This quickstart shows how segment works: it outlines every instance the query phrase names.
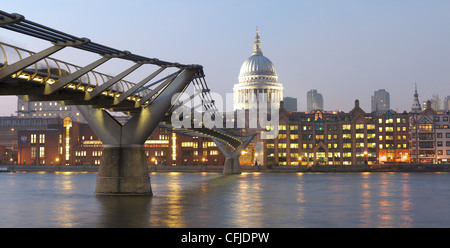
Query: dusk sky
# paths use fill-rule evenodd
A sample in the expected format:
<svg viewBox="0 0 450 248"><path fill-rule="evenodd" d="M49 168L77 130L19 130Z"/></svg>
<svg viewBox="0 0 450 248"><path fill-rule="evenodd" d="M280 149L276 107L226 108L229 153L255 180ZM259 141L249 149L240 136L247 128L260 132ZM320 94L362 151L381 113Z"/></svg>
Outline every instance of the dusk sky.
<svg viewBox="0 0 450 248"><path fill-rule="evenodd" d="M121 50L127 50L139 55L174 62L203 65L209 87L213 92L232 93L233 85L237 83L240 66L250 56L257 26L261 38L263 54L273 62L280 81L284 86L284 96L297 97L300 111L306 111L306 92L311 89L317 89L323 96L325 110L341 110L347 112L353 108L355 99L359 99L361 107L367 112L371 112L370 105L371 96L377 89L386 89L390 94L391 108L400 112L410 111L413 100L414 84L417 83L420 102L430 99L434 93L442 99L450 94L450 0L383 0L371 1L367 0L267 1L215 1L209 0L173 1L169 0L159 1L140 0L120 1L113 0L105 1L94 0L36 1L15 0L2 2L1 11L23 14L26 19ZM0 41L12 44L37 52L51 45L4 29L0 29ZM92 62L97 57L79 56L74 49L55 57L76 64ZM0 101L0 115L15 115L17 98L1 96ZM120 74L115 65L102 67L102 72L113 75Z"/></svg>

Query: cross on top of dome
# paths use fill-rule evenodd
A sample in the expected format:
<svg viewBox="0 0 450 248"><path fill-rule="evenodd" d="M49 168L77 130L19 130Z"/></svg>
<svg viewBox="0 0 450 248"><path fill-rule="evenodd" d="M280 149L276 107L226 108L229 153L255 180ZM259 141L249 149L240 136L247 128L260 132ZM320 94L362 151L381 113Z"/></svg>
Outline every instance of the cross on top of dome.
<svg viewBox="0 0 450 248"><path fill-rule="evenodd" d="M252 55L263 55L261 48L261 44L259 35L258 26L256 28L256 34L254 43L253 47L253 51Z"/></svg>

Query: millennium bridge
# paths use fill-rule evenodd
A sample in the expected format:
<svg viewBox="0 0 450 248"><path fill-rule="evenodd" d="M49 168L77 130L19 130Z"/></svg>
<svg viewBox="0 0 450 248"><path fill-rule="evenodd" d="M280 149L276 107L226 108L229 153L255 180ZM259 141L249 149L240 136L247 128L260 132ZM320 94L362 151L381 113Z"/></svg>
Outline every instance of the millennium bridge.
<svg viewBox="0 0 450 248"><path fill-rule="evenodd" d="M5 29L50 42L51 46L39 52L32 52L13 45L0 42L0 72L0 95L16 95L24 101L57 101L66 105L75 105L104 145L94 195L152 195L150 179L147 167L144 144L156 127L161 126L186 135L211 138L225 157L223 174L233 174L240 173L239 154L251 141L256 134L241 135L234 129L225 127L223 117L218 111L211 96L202 66L195 64L184 64L164 61L135 54L96 43L86 38L77 37L26 19L23 15L0 11L0 27ZM79 49L89 53L100 55L98 59L87 65L82 67L50 57L53 54L67 47ZM132 66L113 76L94 71L97 67L111 60L132 62ZM146 77L138 82L123 80L130 74L143 66L152 67L146 70ZM126 123L122 124L113 117L110 112L124 113L130 117ZM204 111L209 113L209 120L215 125L205 125ZM187 104L195 98L199 99L197 107ZM194 93L183 98L189 87ZM174 121L185 125L175 125ZM167 72L166 76L162 75L163 71Z"/></svg>

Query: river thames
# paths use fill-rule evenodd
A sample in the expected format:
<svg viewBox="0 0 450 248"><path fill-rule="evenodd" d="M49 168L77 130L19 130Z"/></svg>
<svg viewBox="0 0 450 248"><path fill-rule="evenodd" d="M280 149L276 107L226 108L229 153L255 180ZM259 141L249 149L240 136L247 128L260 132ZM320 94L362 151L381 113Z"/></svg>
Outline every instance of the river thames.
<svg viewBox="0 0 450 248"><path fill-rule="evenodd" d="M450 227L450 173L319 173L245 173L238 175L223 175L219 173L150 173L154 197L94 197L97 173L69 172L18 172L16 173L0 173L0 228L80 228L84 227L103 228L127 227L188 228L313 228L319 227L352 228L383 228Z"/></svg>

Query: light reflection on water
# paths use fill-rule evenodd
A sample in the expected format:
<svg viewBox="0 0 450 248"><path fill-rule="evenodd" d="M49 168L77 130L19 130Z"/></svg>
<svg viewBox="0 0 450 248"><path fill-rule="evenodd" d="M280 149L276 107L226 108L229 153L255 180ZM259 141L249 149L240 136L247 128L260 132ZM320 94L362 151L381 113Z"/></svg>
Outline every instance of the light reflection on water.
<svg viewBox="0 0 450 248"><path fill-rule="evenodd" d="M0 227L209 227L405 227L450 227L450 173L299 173L295 174L245 173L238 175L225 175L213 173L150 173L154 197L94 197L93 192L95 188L97 173L55 173L0 173Z"/></svg>

